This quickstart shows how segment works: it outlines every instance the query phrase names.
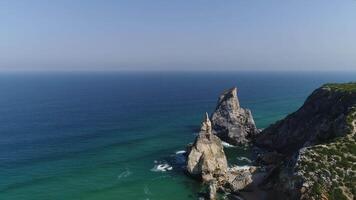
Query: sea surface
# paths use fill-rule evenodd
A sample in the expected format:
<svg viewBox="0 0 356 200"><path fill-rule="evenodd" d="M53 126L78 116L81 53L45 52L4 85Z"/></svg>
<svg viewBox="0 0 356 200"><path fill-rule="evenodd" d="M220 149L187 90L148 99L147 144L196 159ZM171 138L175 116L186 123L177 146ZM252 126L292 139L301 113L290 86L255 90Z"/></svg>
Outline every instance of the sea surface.
<svg viewBox="0 0 356 200"><path fill-rule="evenodd" d="M264 128L299 108L306 98L314 89L327 82L347 82L356 80L356 73L325 72L169 72L7 72L1 72L0 77L0 200L80 200L174 200L197 199L197 193L202 189L199 183L187 177L182 170L182 157L177 152L185 149L186 145L194 140L204 113L213 111L218 97L223 90L234 86L238 87L241 106L251 109L258 128ZM240 148L228 148L227 150L231 164L245 165L249 162L242 157L248 157L248 153ZM161 171L156 168L160 164L168 164L173 170Z"/></svg>

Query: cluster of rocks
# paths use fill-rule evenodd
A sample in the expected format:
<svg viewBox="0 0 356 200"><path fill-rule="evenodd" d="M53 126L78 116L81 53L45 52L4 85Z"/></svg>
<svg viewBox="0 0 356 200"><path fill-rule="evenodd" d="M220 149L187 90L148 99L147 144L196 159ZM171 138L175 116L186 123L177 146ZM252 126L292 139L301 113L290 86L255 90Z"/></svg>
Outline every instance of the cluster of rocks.
<svg viewBox="0 0 356 200"><path fill-rule="evenodd" d="M212 123L207 112L202 123L200 131L193 144L194 145L189 146L187 152L187 172L192 176L197 178L207 185L208 185L208 199L216 199L216 191L233 192L237 192L251 184L253 182L252 177L257 168L253 167L237 167L237 166L229 168L222 143L222 140L235 144L246 144L253 135L257 133L257 130L250 111L246 109L240 108L237 96L237 88L233 88L226 91L220 96L217 107L212 117Z"/></svg>
<svg viewBox="0 0 356 200"><path fill-rule="evenodd" d="M354 199L356 190L355 186L356 182L355 156L356 142L356 82L346 84L339 84L325 85L312 93L300 109L265 129L260 134L256 127L250 110L241 108L237 96L237 89L233 88L223 92L218 101L217 106L210 119L207 113L202 123L200 132L193 145L189 146L187 153L187 172L192 176L197 178L207 185L208 191L207 199L216 199L216 191L238 194L240 191L257 187L262 189L278 191L280 196L272 199ZM255 166L236 167L229 167L227 161L223 146L222 141L237 145L251 144L256 151L256 158L253 162ZM234 194L232 199L243 199Z"/></svg>
<svg viewBox="0 0 356 200"><path fill-rule="evenodd" d="M292 199L303 199L307 200L320 199L342 199L351 200L356 198L356 170L355 166L356 160L356 139L355 135L356 115L356 83L348 83L344 84L327 84L316 90L310 95L300 109L262 131L256 138L254 144L269 151L266 155L270 155L268 160L273 160L280 161L280 166L278 171L274 177L274 182L270 181L271 186L280 191L287 194ZM274 155L270 153L274 151Z"/></svg>
<svg viewBox="0 0 356 200"><path fill-rule="evenodd" d="M187 172L192 176L201 180L204 184L208 185L208 199L215 199L217 190L224 191L230 190L228 191L236 192L244 188L252 182L252 173L254 172L253 168L238 168L240 167L229 168L228 165L222 142L217 136L212 133L212 125L207 113L202 123L200 132L192 146L188 146L187 170Z"/></svg>

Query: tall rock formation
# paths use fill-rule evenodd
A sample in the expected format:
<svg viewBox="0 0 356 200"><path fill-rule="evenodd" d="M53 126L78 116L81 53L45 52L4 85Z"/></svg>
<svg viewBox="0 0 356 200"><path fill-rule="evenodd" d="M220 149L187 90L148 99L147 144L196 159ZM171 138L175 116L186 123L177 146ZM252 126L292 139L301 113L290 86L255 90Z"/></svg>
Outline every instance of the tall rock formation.
<svg viewBox="0 0 356 200"><path fill-rule="evenodd" d="M228 168L227 160L224 151L222 143L220 139L216 135L212 134L212 129L211 122L207 113L201 125L201 130L194 143L188 150L187 167L187 171L189 174L202 180L204 184L208 185L208 193L207 198L211 200L216 199L216 193L218 189L230 192L237 192L242 189L243 189L252 183L252 174L256 169L253 167L238 167Z"/></svg>
<svg viewBox="0 0 356 200"><path fill-rule="evenodd" d="M235 87L230 89L223 92L219 98L216 108L212 116L212 123L213 133L217 135L221 139L231 144L243 144L247 143L250 139L258 133L258 131L256 127L250 110L248 109L241 108L239 102L237 95L237 88Z"/></svg>
<svg viewBox="0 0 356 200"><path fill-rule="evenodd" d="M211 123L207 114L206 114L205 118L202 123L201 130L194 143L191 147L188 153L187 164L187 169L188 173L203 180L203 182L208 182L213 180L222 181L226 175L227 169L227 160L223 148L221 141L218 137L212 134L211 129Z"/></svg>

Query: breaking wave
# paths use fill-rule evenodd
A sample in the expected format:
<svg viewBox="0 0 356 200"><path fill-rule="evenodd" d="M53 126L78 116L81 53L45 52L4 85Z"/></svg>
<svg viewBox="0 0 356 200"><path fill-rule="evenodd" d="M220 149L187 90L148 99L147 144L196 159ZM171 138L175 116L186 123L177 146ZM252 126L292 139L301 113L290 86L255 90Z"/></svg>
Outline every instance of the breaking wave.
<svg viewBox="0 0 356 200"><path fill-rule="evenodd" d="M151 170L151 171L156 172L164 172L168 171L173 170L173 167L167 163L163 162L164 163L156 161L155 162L156 164L154 166Z"/></svg>
<svg viewBox="0 0 356 200"><path fill-rule="evenodd" d="M250 163L252 162L249 158L245 157L237 157L237 160L242 161L244 161Z"/></svg>
<svg viewBox="0 0 356 200"><path fill-rule="evenodd" d="M235 147L235 146L223 141L222 140L222 145L227 148Z"/></svg>

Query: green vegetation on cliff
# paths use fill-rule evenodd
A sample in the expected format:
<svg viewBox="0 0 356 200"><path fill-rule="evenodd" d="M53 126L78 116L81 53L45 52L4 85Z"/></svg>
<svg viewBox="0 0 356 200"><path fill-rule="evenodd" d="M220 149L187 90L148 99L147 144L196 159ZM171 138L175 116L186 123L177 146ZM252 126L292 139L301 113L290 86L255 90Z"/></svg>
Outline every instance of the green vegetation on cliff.
<svg viewBox="0 0 356 200"><path fill-rule="evenodd" d="M302 177L303 181L302 199L321 199L326 198L332 200L354 199L356 196L356 119L356 104L349 108L349 111L345 119L350 131L345 136L333 138L329 141L316 145L301 149L295 171L299 177ZM353 94L345 98L353 98L352 102L356 102L354 95L356 92L356 83L347 83L345 84L327 84L322 87L328 87L336 91L345 91L349 94Z"/></svg>
<svg viewBox="0 0 356 200"><path fill-rule="evenodd" d="M332 200L347 199L351 199L356 193L356 165L355 167L356 159L356 154L355 133L343 137L335 140L336 141L326 144L316 145L305 149L300 156L296 170L301 177L303 177L303 181L311 188L307 197L313 197L316 199L321 199L323 195Z"/></svg>
<svg viewBox="0 0 356 200"><path fill-rule="evenodd" d="M351 82L349 83L343 83L339 84L335 83L330 83L323 85L323 87L327 87L333 90L345 91L350 92L356 92L356 82Z"/></svg>

